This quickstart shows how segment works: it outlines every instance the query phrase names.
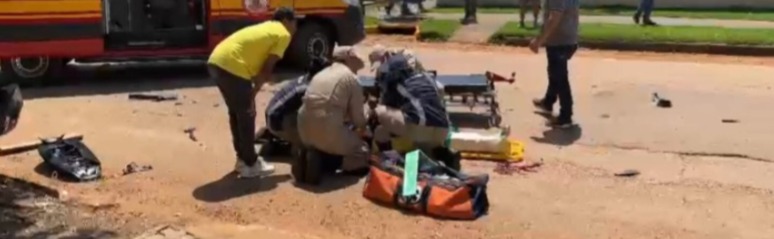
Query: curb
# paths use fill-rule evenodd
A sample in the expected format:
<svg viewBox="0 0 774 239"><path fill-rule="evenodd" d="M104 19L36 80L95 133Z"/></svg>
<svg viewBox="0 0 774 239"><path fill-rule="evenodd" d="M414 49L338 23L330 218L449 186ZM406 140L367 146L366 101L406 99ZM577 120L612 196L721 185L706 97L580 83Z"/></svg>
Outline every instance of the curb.
<svg viewBox="0 0 774 239"><path fill-rule="evenodd" d="M378 34L379 32L379 27L376 25L368 25L370 26L365 26L365 30L366 34Z"/></svg>
<svg viewBox="0 0 774 239"><path fill-rule="evenodd" d="M582 41L579 44L582 48L607 50L632 51L666 52L677 53L714 54L719 55L750 56L774 56L774 47L762 46L742 46L728 45L706 44L674 43L642 43L620 42L594 42ZM490 39L489 44L498 44L514 46L528 46L531 39L523 38L508 38L504 39Z"/></svg>

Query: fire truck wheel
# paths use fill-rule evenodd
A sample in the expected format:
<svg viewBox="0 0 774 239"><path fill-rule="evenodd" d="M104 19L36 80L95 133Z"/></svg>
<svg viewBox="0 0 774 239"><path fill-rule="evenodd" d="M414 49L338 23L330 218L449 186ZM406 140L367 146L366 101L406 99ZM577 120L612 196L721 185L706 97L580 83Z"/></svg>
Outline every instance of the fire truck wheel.
<svg viewBox="0 0 774 239"><path fill-rule="evenodd" d="M3 81L9 81L17 83L24 86L30 86L39 85L49 80L57 74L66 65L61 63L62 59L52 59L48 57L32 57L28 58L13 58L0 61L0 78L3 78Z"/></svg>
<svg viewBox="0 0 774 239"><path fill-rule="evenodd" d="M334 46L334 40L331 31L322 24L315 22L306 22L300 24L290 48L289 57L293 65L304 68L308 66L312 58L319 55L330 56Z"/></svg>

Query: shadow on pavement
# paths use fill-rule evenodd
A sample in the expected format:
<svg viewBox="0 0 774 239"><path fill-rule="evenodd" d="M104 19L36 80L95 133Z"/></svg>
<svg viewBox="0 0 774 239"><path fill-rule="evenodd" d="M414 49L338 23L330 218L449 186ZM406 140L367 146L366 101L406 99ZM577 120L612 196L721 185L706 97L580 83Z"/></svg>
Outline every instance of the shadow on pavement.
<svg viewBox="0 0 774 239"><path fill-rule="evenodd" d="M243 179L237 178L236 174L232 172L217 180L201 186L195 189L192 194L194 198L201 201L208 202L221 202L251 194L268 191L276 188L278 184L286 182L293 178L289 175L274 175L258 179Z"/></svg>
<svg viewBox="0 0 774 239"><path fill-rule="evenodd" d="M71 177L61 176L57 175L53 169L46 164L42 162L36 166L33 170L38 174L44 177L49 178L63 182L72 183L76 183L79 182L75 179Z"/></svg>
<svg viewBox="0 0 774 239"><path fill-rule="evenodd" d="M294 186L305 191L317 194L323 194L328 193L339 190L349 187L358 183L362 177L356 176L345 175L337 174L329 174L324 176L323 180L321 181L320 185L314 186L304 184L295 182Z"/></svg>
<svg viewBox="0 0 774 239"><path fill-rule="evenodd" d="M69 65L68 69L64 74L63 78L43 86L24 89L23 94L25 99L48 98L129 93L129 92L162 91L189 88L198 88L214 86L214 82L209 79L205 62L191 60L187 61L147 62L100 63L76 64ZM278 69L274 78L279 81L302 75L293 69Z"/></svg>
<svg viewBox="0 0 774 239"><path fill-rule="evenodd" d="M116 232L90 228L78 228L74 230L65 220L71 220L73 215L58 201L59 194L56 190L10 177L0 174L0 229L0 238L34 239L43 238L77 239L84 238L115 238L119 236Z"/></svg>
<svg viewBox="0 0 774 239"><path fill-rule="evenodd" d="M539 143L556 145L559 146L566 146L571 145L582 137L582 129L579 125L575 125L570 128L552 128L548 130L544 131L542 137L531 137L532 140ZM548 120L554 119L550 113L534 112L536 114Z"/></svg>

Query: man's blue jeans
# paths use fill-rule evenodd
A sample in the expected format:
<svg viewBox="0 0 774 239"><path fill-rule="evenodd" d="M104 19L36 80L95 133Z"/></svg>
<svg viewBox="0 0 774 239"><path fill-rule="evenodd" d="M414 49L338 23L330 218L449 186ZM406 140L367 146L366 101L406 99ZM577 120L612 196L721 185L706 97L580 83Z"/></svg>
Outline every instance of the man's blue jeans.
<svg viewBox="0 0 774 239"><path fill-rule="evenodd" d="M654 6L654 1L656 0L640 0L640 3L636 12L635 16L642 16L643 19L649 20Z"/></svg>
<svg viewBox="0 0 774 239"><path fill-rule="evenodd" d="M573 99L569 80L568 63L573 56L577 49L577 45L561 45L559 46L546 46L546 51L548 63L547 71L549 80L547 90L542 102L546 109L552 109L554 104L559 100L560 109L559 120L571 120L573 113Z"/></svg>

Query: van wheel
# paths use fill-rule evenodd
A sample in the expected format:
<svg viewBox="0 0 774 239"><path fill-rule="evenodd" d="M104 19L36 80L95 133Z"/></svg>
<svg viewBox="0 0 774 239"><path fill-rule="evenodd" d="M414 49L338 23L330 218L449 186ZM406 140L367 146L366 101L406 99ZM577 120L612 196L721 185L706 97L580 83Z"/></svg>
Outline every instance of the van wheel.
<svg viewBox="0 0 774 239"><path fill-rule="evenodd" d="M13 58L0 61L0 76L4 82L14 82L24 86L34 86L42 84L54 77L64 68L65 64L63 64L61 59L52 59L48 57L31 57L27 58Z"/></svg>
<svg viewBox="0 0 774 239"><path fill-rule="evenodd" d="M318 22L308 22L300 25L300 27L296 33L290 47L288 55L292 64L297 67L306 68L310 63L313 57L322 55L328 57L331 55L334 47L334 40L331 31Z"/></svg>

